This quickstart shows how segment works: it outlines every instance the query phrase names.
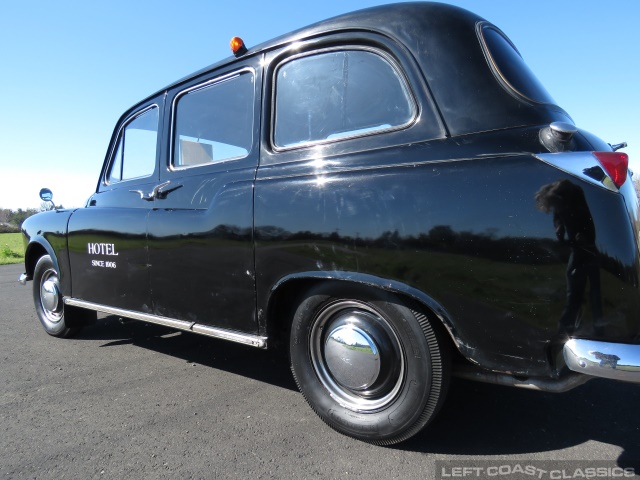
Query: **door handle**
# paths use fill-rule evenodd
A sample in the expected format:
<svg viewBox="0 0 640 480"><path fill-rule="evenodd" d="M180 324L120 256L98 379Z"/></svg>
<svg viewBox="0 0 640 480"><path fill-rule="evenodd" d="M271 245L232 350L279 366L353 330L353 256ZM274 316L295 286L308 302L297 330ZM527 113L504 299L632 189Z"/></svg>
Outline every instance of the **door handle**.
<svg viewBox="0 0 640 480"><path fill-rule="evenodd" d="M170 184L170 180L158 185L153 188L151 192L147 193L141 190L130 190L130 192L139 194L141 199L147 201L153 201L161 192L162 188Z"/></svg>
<svg viewBox="0 0 640 480"><path fill-rule="evenodd" d="M170 184L170 180L155 186L152 191L147 194L141 190L130 190L130 192L139 194L141 199L147 201L152 201L157 198L158 199L165 199L168 194L182 187L182 185L176 185L169 189L163 190Z"/></svg>
<svg viewBox="0 0 640 480"><path fill-rule="evenodd" d="M159 199L164 199L166 198L168 194L180 188L184 185L175 185L170 188L166 189L164 187L168 186L170 182L168 181L158 186L159 187L157 191L156 192L156 198Z"/></svg>

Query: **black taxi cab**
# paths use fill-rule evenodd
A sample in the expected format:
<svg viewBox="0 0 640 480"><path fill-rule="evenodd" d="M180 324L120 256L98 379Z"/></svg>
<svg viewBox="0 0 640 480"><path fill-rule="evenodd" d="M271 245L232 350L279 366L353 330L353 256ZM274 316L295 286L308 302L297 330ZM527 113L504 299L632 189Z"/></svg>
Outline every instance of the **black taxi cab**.
<svg viewBox="0 0 640 480"><path fill-rule="evenodd" d="M83 209L48 211L28 219L23 226L26 249L24 283L32 280L36 312L47 333L66 338L88 324L101 312L262 348L282 348L288 351L295 380L313 410L336 431L376 444L398 443L417 433L433 419L445 399L450 375L547 391L565 391L595 376L640 382L640 310L638 208L626 153L578 127L529 70L517 49L498 27L464 9L436 3L410 3L376 7L329 19L248 49L239 38L232 39L233 56L169 85L126 111L115 127L96 188Z"/></svg>

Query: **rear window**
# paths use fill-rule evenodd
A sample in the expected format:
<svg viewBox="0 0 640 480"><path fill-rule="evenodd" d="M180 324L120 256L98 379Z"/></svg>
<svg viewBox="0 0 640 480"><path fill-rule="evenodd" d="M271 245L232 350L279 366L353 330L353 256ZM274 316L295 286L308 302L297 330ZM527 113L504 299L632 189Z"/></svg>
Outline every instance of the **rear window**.
<svg viewBox="0 0 640 480"><path fill-rule="evenodd" d="M479 31L482 45L488 60L499 81L509 89L531 101L542 103L557 104L524 61L517 49L499 29L489 24L481 24Z"/></svg>

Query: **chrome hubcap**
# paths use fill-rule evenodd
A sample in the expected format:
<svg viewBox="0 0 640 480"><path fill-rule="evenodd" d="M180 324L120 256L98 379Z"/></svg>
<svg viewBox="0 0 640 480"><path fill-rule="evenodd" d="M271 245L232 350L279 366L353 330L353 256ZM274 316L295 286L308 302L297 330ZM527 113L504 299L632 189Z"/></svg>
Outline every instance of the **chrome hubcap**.
<svg viewBox="0 0 640 480"><path fill-rule="evenodd" d="M334 329L329 334L325 343L325 358L329 372L339 384L349 389L358 390L364 390L371 386L377 379L380 372L380 357L378 348L371 336L353 324L348 323ZM350 316L345 321L354 320Z"/></svg>
<svg viewBox="0 0 640 480"><path fill-rule="evenodd" d="M53 280L49 279L42 284L41 293L43 307L48 310L53 311L57 310L58 302L58 292L56 283Z"/></svg>
<svg viewBox="0 0 640 480"><path fill-rule="evenodd" d="M42 275L40 286L40 301L45 315L49 321L56 323L60 321L62 317L62 307L61 298L59 290L59 282L56 270L49 269Z"/></svg>
<svg viewBox="0 0 640 480"><path fill-rule="evenodd" d="M401 388L404 376L405 365L403 352L397 336L388 321L377 311L365 303L353 300L336 302L328 306L318 313L314 321L311 331L310 353L312 364L318 377L331 396L339 403L348 409L359 412L369 412L382 409L396 398Z"/></svg>

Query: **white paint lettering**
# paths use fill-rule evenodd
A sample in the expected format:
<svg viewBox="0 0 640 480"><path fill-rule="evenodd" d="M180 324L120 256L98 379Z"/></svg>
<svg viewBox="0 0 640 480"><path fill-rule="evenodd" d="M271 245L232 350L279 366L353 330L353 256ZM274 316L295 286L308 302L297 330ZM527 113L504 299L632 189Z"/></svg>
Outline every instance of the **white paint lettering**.
<svg viewBox="0 0 640 480"><path fill-rule="evenodd" d="M99 243L87 243L87 249L88 253L94 255L105 255L116 256L120 254L115 250L115 244Z"/></svg>

